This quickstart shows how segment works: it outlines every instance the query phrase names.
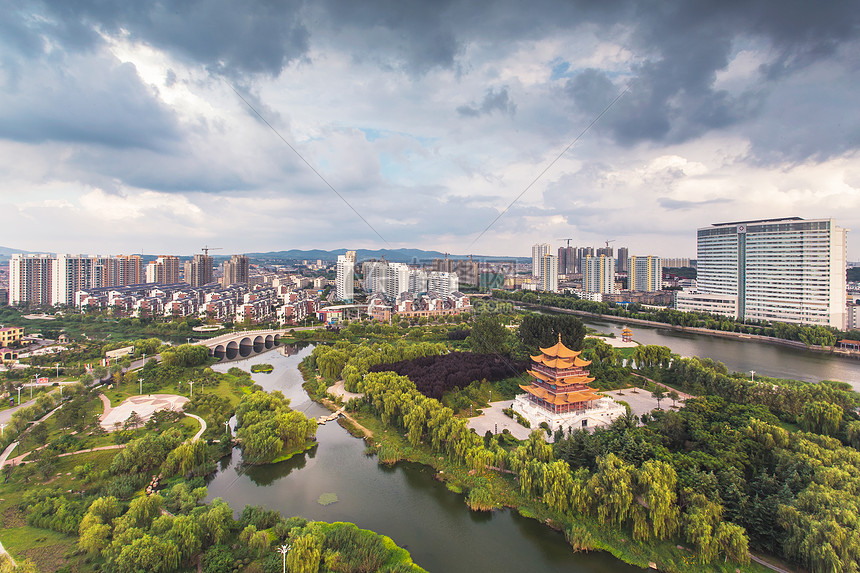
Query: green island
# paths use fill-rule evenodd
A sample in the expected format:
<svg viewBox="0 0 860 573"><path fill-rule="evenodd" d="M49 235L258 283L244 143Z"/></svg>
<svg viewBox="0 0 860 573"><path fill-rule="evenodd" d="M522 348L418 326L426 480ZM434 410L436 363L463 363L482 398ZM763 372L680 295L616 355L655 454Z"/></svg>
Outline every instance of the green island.
<svg viewBox="0 0 860 573"><path fill-rule="evenodd" d="M250 369L251 373L270 373L275 369L271 364L267 364L256 364L252 365Z"/></svg>
<svg viewBox="0 0 860 573"><path fill-rule="evenodd" d="M475 512L507 507L564 533L573 551L603 550L632 565L668 571L769 571L750 556L784 568L817 571L854 571L860 559L860 453L859 397L847 384L825 381L818 384L756 376L755 382L708 359L682 358L659 346L614 347L588 335L578 318L515 312L385 324L358 321L344 324L340 332L296 332L294 338L319 343L300 365L306 393L335 412L344 408L339 423L362 439L381 464L413 461L427 466ZM422 571L395 541L346 523L310 522L262 507L246 506L238 518L220 498L207 503L204 477L216 470L216 461L238 443L246 465L274 464L315 446L316 422L297 412L280 392L265 392L240 367L217 373L203 347L187 344L170 347L153 338L137 338L134 354L148 357L142 369L92 369L96 378L109 377L109 386L92 387L92 375L80 374L81 383L42 389L32 405L18 409L0 439L0 446L19 443L0 483L0 540L15 562L1 556L0 571L280 571L283 564L276 547L289 545L286 561L290 571ZM524 441L507 432L479 435L469 428L469 420L498 400L519 394L528 357L560 336L566 346L582 351L597 389L652 395L659 407L637 418L631 411L603 429L562 433L535 427ZM146 418L134 412L107 429L98 422L108 404L113 408L142 393L187 395L191 381L195 390L181 411L162 411ZM83 339L63 352L69 375L105 349ZM357 396L344 403L329 390L339 380ZM16 371L0 373L7 392L26 377ZM236 415L235 436L227 435L223 422ZM316 503L336 504L338 495L324 492ZM182 412L198 416L207 426L198 440L200 423Z"/></svg>

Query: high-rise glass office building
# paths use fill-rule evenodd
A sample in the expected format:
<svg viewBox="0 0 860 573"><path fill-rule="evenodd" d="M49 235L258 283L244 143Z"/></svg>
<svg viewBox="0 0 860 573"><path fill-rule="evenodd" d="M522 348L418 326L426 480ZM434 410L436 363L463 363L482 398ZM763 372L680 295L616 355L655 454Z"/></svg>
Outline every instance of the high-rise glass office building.
<svg viewBox="0 0 860 573"><path fill-rule="evenodd" d="M846 307L846 286L847 230L837 226L832 219L805 220L800 218L747 221L712 225L698 230L697 291L679 293L675 303L679 310L702 310L696 298L706 298L710 295L718 295L726 304L724 313L743 319L829 326L844 330Z"/></svg>

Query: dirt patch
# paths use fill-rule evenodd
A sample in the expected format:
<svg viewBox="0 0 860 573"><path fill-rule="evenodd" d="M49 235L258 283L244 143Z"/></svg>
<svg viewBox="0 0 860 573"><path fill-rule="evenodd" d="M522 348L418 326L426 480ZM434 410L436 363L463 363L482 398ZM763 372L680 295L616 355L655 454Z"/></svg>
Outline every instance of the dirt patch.
<svg viewBox="0 0 860 573"><path fill-rule="evenodd" d="M2 515L3 521L3 528L9 528L26 526L27 524L24 514L16 506L12 506L3 511Z"/></svg>
<svg viewBox="0 0 860 573"><path fill-rule="evenodd" d="M63 544L55 544L31 549L21 552L21 555L30 560L37 566L37 571L53 572L64 567L68 563L65 557L66 552L70 549L69 545Z"/></svg>
<svg viewBox="0 0 860 573"><path fill-rule="evenodd" d="M342 417L338 419L338 423L348 431L352 435L359 438L372 439L373 437L373 432L359 423L352 417L348 414L344 413Z"/></svg>

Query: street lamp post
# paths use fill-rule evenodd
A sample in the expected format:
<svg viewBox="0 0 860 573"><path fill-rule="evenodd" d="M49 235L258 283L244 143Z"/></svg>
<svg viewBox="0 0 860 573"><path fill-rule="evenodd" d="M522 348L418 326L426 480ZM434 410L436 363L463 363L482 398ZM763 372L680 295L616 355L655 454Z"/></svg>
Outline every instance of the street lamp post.
<svg viewBox="0 0 860 573"><path fill-rule="evenodd" d="M142 395L142 379L143 378L139 377L139 395Z"/></svg>
<svg viewBox="0 0 860 573"><path fill-rule="evenodd" d="M277 548L277 551L281 553L283 557L283 573L287 572L286 571L286 555L289 551L291 547L291 545L281 545L281 546Z"/></svg>
<svg viewBox="0 0 860 573"><path fill-rule="evenodd" d="M751 376L751 381L754 382L755 378L754 378L756 371L752 370L750 370Z"/></svg>
<svg viewBox="0 0 860 573"><path fill-rule="evenodd" d="M227 421L225 421L226 433L230 436L232 435L230 429L230 425L229 420Z"/></svg>
<svg viewBox="0 0 860 573"><path fill-rule="evenodd" d="M190 396L188 397L193 397L193 381L189 381L190 391Z"/></svg>
<svg viewBox="0 0 860 573"><path fill-rule="evenodd" d="M20 400L21 386L19 386L17 390L18 390L18 400L17 404L20 405Z"/></svg>
<svg viewBox="0 0 860 573"><path fill-rule="evenodd" d="M57 370L57 374L56 375L57 379L59 379L59 363L56 363L55 365Z"/></svg>

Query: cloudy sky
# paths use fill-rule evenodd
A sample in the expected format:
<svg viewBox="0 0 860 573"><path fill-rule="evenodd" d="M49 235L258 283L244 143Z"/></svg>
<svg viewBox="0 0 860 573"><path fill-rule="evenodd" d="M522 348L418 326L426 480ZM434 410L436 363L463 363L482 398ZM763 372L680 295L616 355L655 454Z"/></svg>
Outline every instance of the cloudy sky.
<svg viewBox="0 0 860 573"><path fill-rule="evenodd" d="M772 2L623 2L518 0L487 2L389 0L116 2L61 1L2 4L0 22L0 245L30 250L115 254L133 252L191 254L207 243L228 253L305 248L415 247L464 254L528 255L534 242L598 245L608 239L636 254L695 256L695 228L718 222L783 216L832 217L849 229L849 260L860 260L860 14L854 2L776 0ZM621 98L552 165L553 161L621 94ZM483 232L521 194L509 211Z"/></svg>

